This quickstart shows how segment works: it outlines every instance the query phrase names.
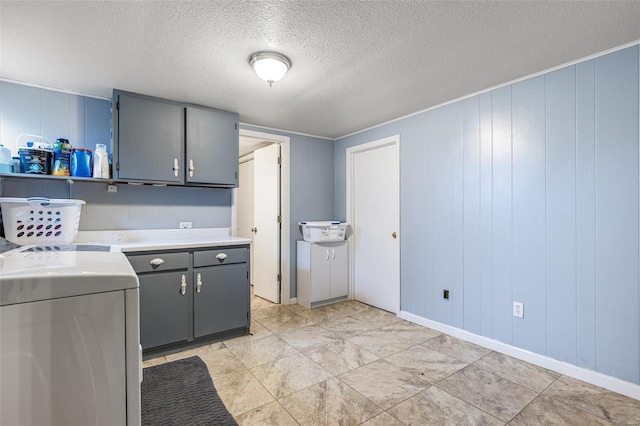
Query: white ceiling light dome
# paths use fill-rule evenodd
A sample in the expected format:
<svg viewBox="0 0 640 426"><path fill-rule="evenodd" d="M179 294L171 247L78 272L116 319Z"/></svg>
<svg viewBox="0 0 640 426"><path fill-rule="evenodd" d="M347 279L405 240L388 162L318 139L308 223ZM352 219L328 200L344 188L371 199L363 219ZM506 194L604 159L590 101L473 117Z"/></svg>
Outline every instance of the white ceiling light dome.
<svg viewBox="0 0 640 426"><path fill-rule="evenodd" d="M273 83L282 79L291 66L291 62L286 56L273 52L256 52L251 55L249 59L250 64L260 78L268 82L271 87Z"/></svg>

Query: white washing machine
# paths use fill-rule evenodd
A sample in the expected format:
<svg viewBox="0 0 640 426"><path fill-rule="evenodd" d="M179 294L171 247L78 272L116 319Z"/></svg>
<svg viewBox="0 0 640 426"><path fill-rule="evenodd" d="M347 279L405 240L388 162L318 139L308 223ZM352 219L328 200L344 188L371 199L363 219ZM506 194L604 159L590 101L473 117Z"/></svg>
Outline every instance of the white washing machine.
<svg viewBox="0 0 640 426"><path fill-rule="evenodd" d="M109 246L53 245L22 247L0 254L0 425L140 425L141 352L139 334L139 294L137 277L123 253L110 251Z"/></svg>

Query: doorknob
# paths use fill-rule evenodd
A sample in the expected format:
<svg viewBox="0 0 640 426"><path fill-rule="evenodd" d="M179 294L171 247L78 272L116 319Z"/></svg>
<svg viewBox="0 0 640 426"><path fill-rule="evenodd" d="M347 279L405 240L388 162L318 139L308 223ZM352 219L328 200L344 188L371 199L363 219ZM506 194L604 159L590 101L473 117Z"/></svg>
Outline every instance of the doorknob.
<svg viewBox="0 0 640 426"><path fill-rule="evenodd" d="M393 231L392 236L395 240L397 238L397 234L398 233L394 232Z"/></svg>
<svg viewBox="0 0 640 426"><path fill-rule="evenodd" d="M250 229L254 234L257 233L257 228L255 227Z"/></svg>

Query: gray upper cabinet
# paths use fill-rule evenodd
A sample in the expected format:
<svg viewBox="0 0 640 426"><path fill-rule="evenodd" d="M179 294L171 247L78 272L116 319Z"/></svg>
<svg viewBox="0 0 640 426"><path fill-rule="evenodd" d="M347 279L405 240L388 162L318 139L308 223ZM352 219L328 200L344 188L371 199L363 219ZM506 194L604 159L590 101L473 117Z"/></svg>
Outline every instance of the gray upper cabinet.
<svg viewBox="0 0 640 426"><path fill-rule="evenodd" d="M115 161L114 179L119 181L221 187L238 187L238 114L115 90L113 96L114 151Z"/></svg>
<svg viewBox="0 0 640 426"><path fill-rule="evenodd" d="M200 184L217 184L223 186L237 187L238 182L238 160L239 150L237 125L238 121L238 115L230 112L192 107L186 107L186 151L187 157L186 182Z"/></svg>
<svg viewBox="0 0 640 426"><path fill-rule="evenodd" d="M183 108L179 105L120 93L114 94L114 99L116 107L113 114L118 116L114 123L114 138L117 134L117 151L116 168L114 177L118 180L151 182L182 183L182 151L184 144L184 121Z"/></svg>

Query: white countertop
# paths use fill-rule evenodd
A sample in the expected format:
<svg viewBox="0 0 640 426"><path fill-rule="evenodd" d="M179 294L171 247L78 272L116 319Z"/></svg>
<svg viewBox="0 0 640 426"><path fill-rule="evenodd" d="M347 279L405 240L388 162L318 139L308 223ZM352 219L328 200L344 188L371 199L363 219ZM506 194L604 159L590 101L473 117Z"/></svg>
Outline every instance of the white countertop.
<svg viewBox="0 0 640 426"><path fill-rule="evenodd" d="M184 249L228 245L245 245L251 243L251 239L229 236L229 228L198 228L196 229L173 229L139 230L88 231L79 231L73 244L85 244L108 245L116 246L123 252L132 252L156 250Z"/></svg>

